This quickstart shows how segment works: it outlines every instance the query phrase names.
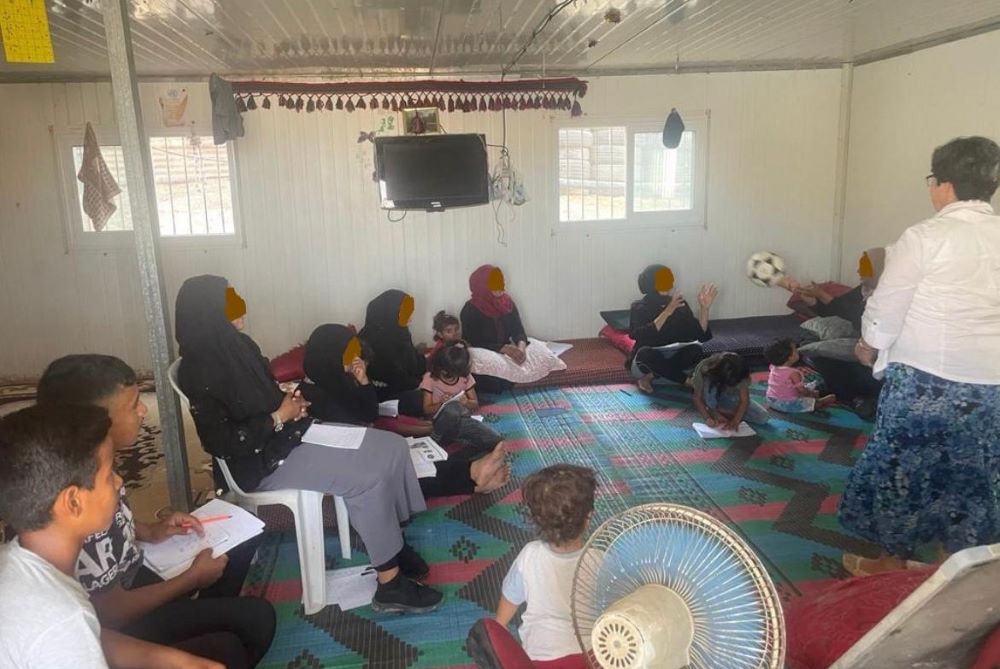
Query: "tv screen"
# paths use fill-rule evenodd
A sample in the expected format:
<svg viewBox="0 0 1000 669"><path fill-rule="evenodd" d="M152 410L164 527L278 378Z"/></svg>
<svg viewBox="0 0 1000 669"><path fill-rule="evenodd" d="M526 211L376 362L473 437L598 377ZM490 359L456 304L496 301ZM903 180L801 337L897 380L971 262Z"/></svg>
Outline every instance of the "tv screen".
<svg viewBox="0 0 1000 669"><path fill-rule="evenodd" d="M383 209L415 209L438 210L454 207L484 204L489 202L489 178L485 136L480 134L456 134L383 137L375 137L375 159L379 190L380 204Z"/></svg>

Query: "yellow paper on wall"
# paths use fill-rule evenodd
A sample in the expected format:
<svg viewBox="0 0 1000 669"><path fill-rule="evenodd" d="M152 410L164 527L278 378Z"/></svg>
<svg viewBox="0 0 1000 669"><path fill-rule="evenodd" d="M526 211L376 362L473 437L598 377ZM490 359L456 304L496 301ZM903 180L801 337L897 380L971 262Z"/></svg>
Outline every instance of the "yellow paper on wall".
<svg viewBox="0 0 1000 669"><path fill-rule="evenodd" d="M0 0L0 27L6 60L13 63L51 63L55 62L45 3L45 0Z"/></svg>

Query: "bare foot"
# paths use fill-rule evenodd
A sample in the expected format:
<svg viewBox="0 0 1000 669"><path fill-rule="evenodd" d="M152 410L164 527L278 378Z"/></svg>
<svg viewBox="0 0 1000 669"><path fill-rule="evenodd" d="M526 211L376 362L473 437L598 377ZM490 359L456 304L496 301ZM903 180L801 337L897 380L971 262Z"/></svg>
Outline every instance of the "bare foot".
<svg viewBox="0 0 1000 669"><path fill-rule="evenodd" d="M836 396L832 394L829 394L824 396L817 399L817 406L822 407L827 407L835 405L837 402Z"/></svg>
<svg viewBox="0 0 1000 669"><path fill-rule="evenodd" d="M509 483L510 479L510 465L504 464L489 481L481 485L477 485L474 492L482 494L487 494L501 488Z"/></svg>
<svg viewBox="0 0 1000 669"><path fill-rule="evenodd" d="M487 485L495 477L497 473L505 464L505 445L502 440L489 454L473 462L470 468L470 475L477 487L477 492L479 487Z"/></svg>
<svg viewBox="0 0 1000 669"><path fill-rule="evenodd" d="M637 380L637 385L640 390L644 393L648 394L652 394L654 391L652 384L653 374L645 374Z"/></svg>

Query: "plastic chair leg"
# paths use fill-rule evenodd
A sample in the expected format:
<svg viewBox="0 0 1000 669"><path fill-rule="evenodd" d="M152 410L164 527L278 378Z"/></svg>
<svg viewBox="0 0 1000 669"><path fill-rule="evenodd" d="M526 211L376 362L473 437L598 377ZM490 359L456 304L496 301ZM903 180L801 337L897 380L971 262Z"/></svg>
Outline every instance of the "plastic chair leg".
<svg viewBox="0 0 1000 669"><path fill-rule="evenodd" d="M292 509L295 518L296 536L302 583L302 601L305 614L314 614L326 606L326 584L325 551L322 512L322 494L310 491L298 491L296 507Z"/></svg>
<svg viewBox="0 0 1000 669"><path fill-rule="evenodd" d="M350 541L350 530L348 510L342 496L334 496L334 504L341 548L341 553L344 560L351 560L352 552Z"/></svg>

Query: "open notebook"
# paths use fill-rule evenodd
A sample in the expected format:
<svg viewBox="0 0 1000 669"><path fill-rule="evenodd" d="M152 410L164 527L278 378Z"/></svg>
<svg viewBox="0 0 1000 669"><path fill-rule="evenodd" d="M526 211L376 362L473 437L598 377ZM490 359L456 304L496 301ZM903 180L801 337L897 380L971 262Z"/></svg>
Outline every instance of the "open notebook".
<svg viewBox="0 0 1000 669"><path fill-rule="evenodd" d="M191 513L200 519L230 516L226 519L204 524L205 536L201 538L193 531L185 535L177 535L159 543L139 542L147 566L165 580L173 578L187 570L201 551L211 547L215 558L263 532L265 525L259 518L239 507L219 499L214 499Z"/></svg>

